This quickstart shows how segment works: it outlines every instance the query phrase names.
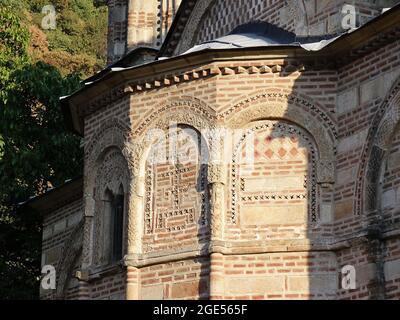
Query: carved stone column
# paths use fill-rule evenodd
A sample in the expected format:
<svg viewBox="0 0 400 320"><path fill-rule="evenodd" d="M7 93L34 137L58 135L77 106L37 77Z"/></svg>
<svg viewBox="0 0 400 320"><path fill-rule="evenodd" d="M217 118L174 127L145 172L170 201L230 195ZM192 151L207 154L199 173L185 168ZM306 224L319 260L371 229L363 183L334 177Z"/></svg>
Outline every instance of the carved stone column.
<svg viewBox="0 0 400 320"><path fill-rule="evenodd" d="M223 241L225 204L225 191L224 166L221 164L210 164L208 170L208 179L211 197L210 201L211 207L211 239L210 270L210 299L222 299L223 295L224 282L223 267L223 255L214 251L217 246Z"/></svg>
<svg viewBox="0 0 400 320"><path fill-rule="evenodd" d="M131 189L129 195L129 202L127 220L127 252L128 258L136 258L135 254L136 255L141 254L143 224L142 220L143 212L143 194L139 190L141 182L144 180L136 175L132 180Z"/></svg>
<svg viewBox="0 0 400 320"><path fill-rule="evenodd" d="M91 265L92 259L91 250L93 235L93 223L94 213L95 201L92 194L86 193L84 198L84 202L85 206L84 211L84 218L83 216L84 222L83 232L82 251L82 264L81 268L83 272L87 271Z"/></svg>
<svg viewBox="0 0 400 320"><path fill-rule="evenodd" d="M140 291L139 276L140 270L134 266L138 256L141 252L142 242L142 233L143 225L142 227L143 197L137 192L141 179L135 177L132 182L131 190L129 198L129 202L127 228L127 254L125 257L125 264L127 267L126 296L126 300L135 300L139 298L139 289Z"/></svg>
<svg viewBox="0 0 400 320"><path fill-rule="evenodd" d="M127 219L127 247L124 262L127 267L126 284L126 300L135 300L139 299L140 285L139 281L140 275L140 269L136 267L138 257L142 251L143 216L143 204L144 182L143 174L141 174L139 161L142 149L140 148L133 151L126 152L126 156L128 160L131 174L131 178L129 194L129 201Z"/></svg>
<svg viewBox="0 0 400 320"><path fill-rule="evenodd" d="M224 174L224 166L221 164L210 164L208 168L208 181L210 190L211 200L210 198L211 212L211 240L212 242L220 240L220 242L223 238L224 206L224 196L225 192L224 187L225 183Z"/></svg>

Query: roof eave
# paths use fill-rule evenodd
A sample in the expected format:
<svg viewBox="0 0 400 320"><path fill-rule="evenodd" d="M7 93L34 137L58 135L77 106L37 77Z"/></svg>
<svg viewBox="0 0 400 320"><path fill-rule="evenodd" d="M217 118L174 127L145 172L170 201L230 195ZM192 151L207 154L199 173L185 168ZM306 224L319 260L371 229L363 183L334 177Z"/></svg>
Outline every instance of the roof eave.
<svg viewBox="0 0 400 320"><path fill-rule="evenodd" d="M210 49L177 56L152 62L146 64L114 71L112 69L94 82L86 85L80 90L65 99L63 108L64 112L67 116L66 121L69 121L68 126L73 128L78 134L83 135L83 122L79 117L77 111L79 106L83 105L103 92L123 83L125 81L134 81L138 79L172 71L214 62L235 59L262 59L262 58L278 56L290 58L299 58L312 59L326 57L337 58L351 52L374 36L398 26L400 21L400 4L384 13L353 32L348 32L318 51L308 51L301 47L288 45L282 46L224 49Z"/></svg>
<svg viewBox="0 0 400 320"><path fill-rule="evenodd" d="M111 70L101 78L85 86L73 94L67 97L62 100L63 110L67 116L66 121L69 121L68 128L72 127L74 132L83 135L83 123L79 118L77 112L78 106L85 105L89 101L102 93L126 82L152 76L156 74L171 72L175 70L184 69L194 66L204 65L216 62L226 61L234 59L244 59L249 60L267 58L295 58L302 57L310 59L316 56L322 56L316 52L310 52L299 46L289 45L283 46L261 47L226 49L208 49L166 59L159 60L139 66L131 67L116 71Z"/></svg>
<svg viewBox="0 0 400 320"><path fill-rule="evenodd" d="M48 212L56 209L63 206L63 205L80 198L83 196L83 178L84 177L80 176L65 182L62 186L54 188L43 194L32 198L19 205L19 210L22 211L29 209L32 209L44 215Z"/></svg>

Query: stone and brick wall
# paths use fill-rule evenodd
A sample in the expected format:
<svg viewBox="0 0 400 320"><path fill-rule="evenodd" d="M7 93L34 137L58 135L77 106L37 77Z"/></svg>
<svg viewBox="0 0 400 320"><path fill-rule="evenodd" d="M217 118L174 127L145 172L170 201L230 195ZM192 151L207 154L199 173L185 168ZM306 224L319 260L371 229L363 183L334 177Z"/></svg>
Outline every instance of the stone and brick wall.
<svg viewBox="0 0 400 320"><path fill-rule="evenodd" d="M107 2L109 13L108 44L108 62L110 63L115 61L131 50L141 46L159 48L165 38L174 17L179 7L181 0L173 0L169 1L161 0L144 0L140 1L134 0L110 0Z"/></svg>
<svg viewBox="0 0 400 320"><path fill-rule="evenodd" d="M400 108L400 42L397 40L369 54L342 65L338 69L312 68L292 58L246 57L191 66L183 65L165 73L159 72L124 84L130 93L104 104L113 93L107 92L93 101L94 111L87 114L84 121L85 190L83 202L71 203L48 216L45 221L44 242L44 261L57 261L57 251L68 236L68 216L79 209L85 212L82 258L78 264L89 273L88 278L70 281L67 298L82 297L82 281L88 299L117 299L125 297L175 299L218 298L235 299L360 299L377 298L398 299L400 294L400 248L399 235L400 197L399 132ZM98 226L95 222L101 206L96 205L96 190L123 183L126 192L124 262L128 266L98 265L95 257L100 247L91 239ZM207 129L227 128L242 132L226 148L222 164L201 166L202 157L222 153L214 136L203 132ZM172 134L180 135L178 146L165 145L181 160L174 163L150 161L164 152L161 142ZM342 290L340 271L347 264L356 268L357 287L353 290ZM106 160L112 150L124 164ZM254 165L242 164L240 158L254 157ZM105 161L108 173L100 180ZM200 147L202 139L206 141L207 153ZM147 135L149 129L159 130L151 135ZM191 128L190 135L182 128Z"/></svg>
<svg viewBox="0 0 400 320"><path fill-rule="evenodd" d="M196 258L194 259L159 264L142 268L140 271L140 299L148 300L156 299L160 300L167 299L207 299L209 296L209 260L206 258Z"/></svg>
<svg viewBox="0 0 400 320"><path fill-rule="evenodd" d="M72 269L67 271L69 273L67 278L68 284L63 278L60 284L60 276L63 277L63 262L67 253L69 241L74 232L78 228L83 216L83 208L82 199L72 202L54 211L48 213L44 218L43 224L42 247L42 255L41 262L42 266L47 265L55 266L57 278L57 283L61 289L61 285L66 287L64 292L41 289L40 295L42 299L56 298L60 298L64 297L70 299L76 299L79 293L77 281L69 275L77 269L79 262L79 257L73 257L78 260L72 262L73 264ZM79 242L77 245L80 246Z"/></svg>

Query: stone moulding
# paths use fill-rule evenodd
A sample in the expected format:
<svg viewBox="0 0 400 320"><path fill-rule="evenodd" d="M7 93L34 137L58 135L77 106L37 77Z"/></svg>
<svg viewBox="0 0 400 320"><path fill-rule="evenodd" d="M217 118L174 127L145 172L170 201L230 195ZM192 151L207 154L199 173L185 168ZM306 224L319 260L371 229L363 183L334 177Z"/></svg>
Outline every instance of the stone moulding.
<svg viewBox="0 0 400 320"><path fill-rule="evenodd" d="M272 89L272 91L254 94L231 106L219 116L224 117L228 126L234 128L242 128L247 124L253 121L268 119L283 119L297 124L311 134L317 145L319 153L319 157L317 171L319 184L333 184L335 181L335 173L336 139L337 135L336 126L334 122L323 110L320 106L315 106L315 104L306 99L298 97L292 93L286 93L281 90L277 92ZM276 102L269 99L277 99Z"/></svg>
<svg viewBox="0 0 400 320"><path fill-rule="evenodd" d="M155 129L160 129L165 130L172 124L178 124L180 123L190 125L199 131L203 129L211 129L215 128L215 124L216 116L214 110L210 108L207 104L196 98L187 96L176 100L164 103L148 116L139 123L133 131L135 136L142 136L146 130ZM176 113L171 114L172 111Z"/></svg>
<svg viewBox="0 0 400 320"><path fill-rule="evenodd" d="M378 200L377 195L379 179L381 168L385 155L390 147L390 142L392 137L399 125L400 117L400 77L392 87L384 101L377 111L374 117L369 131L367 137L361 157L357 177L355 204L355 215L367 214L378 210Z"/></svg>
<svg viewBox="0 0 400 320"><path fill-rule="evenodd" d="M277 240L270 240L266 241L260 240L239 242L229 241L211 241L207 246L201 245L188 247L181 250L169 250L162 253L140 254L126 256L124 262L125 266L130 266L140 268L151 265L196 258L201 256L206 257L214 253L219 253L225 255L236 255L241 254L245 255L256 254L263 254L285 252L304 252L333 251L348 248L349 244L345 241L338 243L322 241L317 242L306 239L294 239L289 241Z"/></svg>
<svg viewBox="0 0 400 320"><path fill-rule="evenodd" d="M103 122L85 146L85 165L84 188L84 231L82 255L82 271L91 266L96 255L99 250L99 243L94 235L98 235L98 230L93 230L93 226L98 227L98 220L95 216L96 204L96 197L100 196L96 190L96 178L98 180L99 170L104 164L104 158L110 151L120 159L118 168L113 168L109 162L109 171L103 179L107 180L105 183L116 190L118 184L123 183L125 192L129 194L128 186L133 177L129 159L125 157L126 153L125 151L130 140L130 134L129 127L116 118L112 118ZM114 177L112 172L119 172L118 177ZM113 179L122 179L125 181L110 181ZM124 163L121 168L121 161ZM120 169L123 167L127 169Z"/></svg>
<svg viewBox="0 0 400 320"><path fill-rule="evenodd" d="M65 293L68 283L69 279L71 278L74 265L77 261L82 252L82 244L84 229L84 223L82 218L79 224L75 227L70 236L66 241L62 250L63 254L58 264L57 268L57 272L59 273L57 285L57 289L55 295L57 299L61 299L65 298Z"/></svg>

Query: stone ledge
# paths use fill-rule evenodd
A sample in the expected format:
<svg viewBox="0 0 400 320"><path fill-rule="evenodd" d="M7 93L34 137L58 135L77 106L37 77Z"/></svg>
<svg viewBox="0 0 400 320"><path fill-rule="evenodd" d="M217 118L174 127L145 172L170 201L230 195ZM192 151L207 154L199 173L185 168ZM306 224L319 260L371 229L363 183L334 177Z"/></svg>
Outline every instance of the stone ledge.
<svg viewBox="0 0 400 320"><path fill-rule="evenodd" d="M213 241L207 246L194 246L185 248L180 251L165 251L161 253L143 254L133 254L125 256L124 265L139 268L162 263L191 259L209 256L214 253L219 253L225 255L236 255L263 254L285 252L304 252L327 251L335 251L340 249L350 247L347 243L334 244L334 245L324 242L312 243L308 240L300 240L294 239L292 240L251 241L232 242L222 241Z"/></svg>

